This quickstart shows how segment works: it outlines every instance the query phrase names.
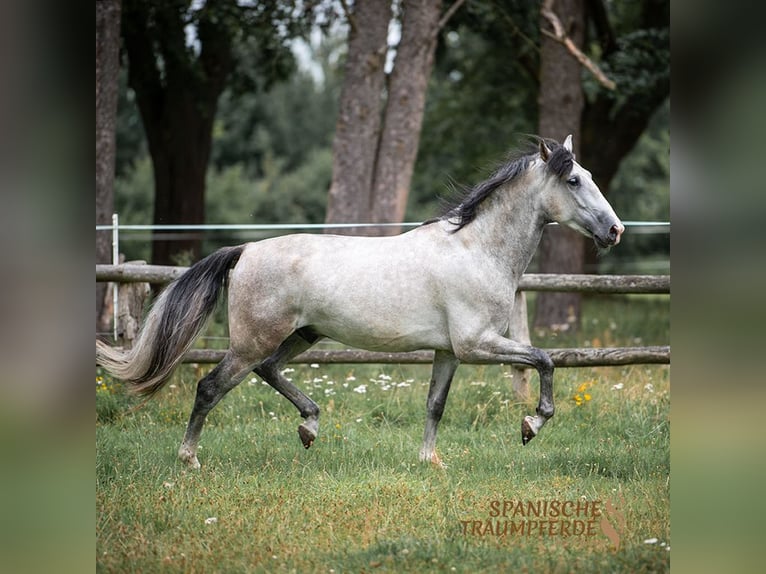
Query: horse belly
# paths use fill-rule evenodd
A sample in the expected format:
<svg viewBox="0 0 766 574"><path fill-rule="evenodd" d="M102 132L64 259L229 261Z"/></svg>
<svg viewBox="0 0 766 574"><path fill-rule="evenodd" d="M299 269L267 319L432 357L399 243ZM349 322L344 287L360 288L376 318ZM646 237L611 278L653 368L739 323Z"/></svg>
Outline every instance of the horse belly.
<svg viewBox="0 0 766 574"><path fill-rule="evenodd" d="M351 294L336 291L333 297L314 309L305 320L316 330L324 335L347 345L374 351L402 352L423 349L449 349L448 331L445 317L432 305L417 301L414 293L381 293L374 289L368 290L356 290Z"/></svg>
<svg viewBox="0 0 766 574"><path fill-rule="evenodd" d="M443 330L418 327L409 325L398 328L390 326L380 326L356 324L339 324L332 322L331 324L319 325L315 328L322 334L346 345L371 351L402 352L413 351L423 349L449 349L449 342Z"/></svg>

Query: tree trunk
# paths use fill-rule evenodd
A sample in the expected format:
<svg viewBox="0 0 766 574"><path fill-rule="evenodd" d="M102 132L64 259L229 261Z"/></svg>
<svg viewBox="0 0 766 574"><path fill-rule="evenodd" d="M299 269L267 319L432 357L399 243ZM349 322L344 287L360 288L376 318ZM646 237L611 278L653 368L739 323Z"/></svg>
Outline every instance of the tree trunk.
<svg viewBox="0 0 766 574"><path fill-rule="evenodd" d="M96 5L96 174L96 224L110 224L113 211L113 189L115 172L116 142L116 117L117 113L121 8L120 0L97 0ZM96 332L109 332L110 324L108 318L103 317L103 310L106 287L106 283L96 283ZM96 263L111 263L111 234L107 232L96 232Z"/></svg>
<svg viewBox="0 0 766 574"><path fill-rule="evenodd" d="M183 8L176 3L153 3L143 0L125 1L122 30L129 62L128 82L135 93L153 164L155 187L154 224L198 224L204 222L204 201L205 179L212 142L212 128L219 97L233 68L232 35L226 13L236 2L207 3L198 12L197 37L200 45L198 53L186 47L186 23ZM166 234L155 232L152 253L153 264L174 264L196 260L201 254L201 235L189 234L178 240L169 241Z"/></svg>
<svg viewBox="0 0 766 574"><path fill-rule="evenodd" d="M403 220L418 148L428 82L432 70L441 14L442 0L402 0L402 32L393 69L386 85L385 63L388 26L392 15L390 1L359 0L349 18L351 27L345 73L333 148L333 177L328 200L326 223L372 222L377 223L399 223ZM396 234L401 228L380 229L358 228L330 231L353 234Z"/></svg>
<svg viewBox="0 0 766 574"><path fill-rule="evenodd" d="M399 223L403 221L418 149L429 79L432 71L442 4L442 0L404 0L402 8L402 34L397 50L395 65L388 84L388 94L381 138L377 153L377 159L373 187L371 212L372 220L377 223ZM396 234L402 231L397 227L380 229L380 234Z"/></svg>
<svg viewBox="0 0 766 574"><path fill-rule="evenodd" d="M584 97L581 84L581 66L563 45L543 34L541 41L539 107L539 135L562 141L569 134L573 135L574 152L579 152L581 116L584 104ZM563 226L548 226L543 235L540 248L539 269L540 273L582 273L584 266L584 238L578 233ZM579 326L581 295L577 293L540 293L537 298L534 320L535 328L575 329ZM567 34L577 46L582 46L584 35L584 9L583 0L556 0L552 8L564 25ZM541 17L541 27L548 30L547 21Z"/></svg>
<svg viewBox="0 0 766 574"><path fill-rule="evenodd" d="M187 95L177 94L171 98L175 105L166 110L159 125L147 124L146 131L153 161L155 189L154 224L197 224L205 222L205 179L211 147L214 109L202 110ZM161 240L178 233L155 232L152 253L152 263L157 264L188 264L199 259L201 255L201 234L184 232L179 239Z"/></svg>
<svg viewBox="0 0 766 574"><path fill-rule="evenodd" d="M378 0L358 0L351 15L347 57L344 69L344 77L333 144L333 171L326 217L326 223L369 222L372 187L381 123L381 100L385 83L385 61L387 49L387 34L391 13L390 2ZM355 234L369 232L362 228L331 231L332 232Z"/></svg>

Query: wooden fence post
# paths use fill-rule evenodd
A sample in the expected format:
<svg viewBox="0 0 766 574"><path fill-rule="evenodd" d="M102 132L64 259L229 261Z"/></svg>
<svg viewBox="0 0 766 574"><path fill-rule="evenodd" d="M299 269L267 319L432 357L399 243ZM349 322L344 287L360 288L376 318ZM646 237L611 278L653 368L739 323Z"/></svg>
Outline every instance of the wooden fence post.
<svg viewBox="0 0 766 574"><path fill-rule="evenodd" d="M530 345L531 341L528 322L527 304L525 292L517 289L510 322L510 338L515 341L522 344ZM530 396L529 371L526 367L511 365L511 369L512 389L517 399L524 401L528 400Z"/></svg>
<svg viewBox="0 0 766 574"><path fill-rule="evenodd" d="M126 349L131 349L142 322L144 306L150 291L150 283L140 282L120 283L118 295L117 334L117 344ZM146 265L146 261L130 261L130 265Z"/></svg>

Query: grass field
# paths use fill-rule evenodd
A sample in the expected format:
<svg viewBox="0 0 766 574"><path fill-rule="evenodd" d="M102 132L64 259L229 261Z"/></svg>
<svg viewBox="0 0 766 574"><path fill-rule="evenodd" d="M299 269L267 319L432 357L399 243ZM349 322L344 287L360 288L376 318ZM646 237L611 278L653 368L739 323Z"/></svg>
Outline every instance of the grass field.
<svg viewBox="0 0 766 574"><path fill-rule="evenodd" d="M510 390L507 366L460 366L439 431L438 447L447 469L420 464L417 457L423 430L429 370L425 365L293 366L286 375L311 394L323 409L319 437L311 449L304 451L296 431L301 418L292 406L257 378L244 381L209 415L199 453L202 470L190 472L175 460L192 402L196 379L210 367L182 366L159 397L136 409L137 400L126 396L118 381L97 376L96 477L96 563L99 572L650 572L667 571L670 559L669 479L669 369L665 365L557 370L555 378L556 415L529 445L521 447L520 419L534 411L535 402L517 403ZM541 346L667 344L669 339L668 298L591 299L586 304L582 333L536 340ZM546 518L523 515L542 503L571 510L568 516L550 511ZM533 375L533 396L537 397L537 376Z"/></svg>

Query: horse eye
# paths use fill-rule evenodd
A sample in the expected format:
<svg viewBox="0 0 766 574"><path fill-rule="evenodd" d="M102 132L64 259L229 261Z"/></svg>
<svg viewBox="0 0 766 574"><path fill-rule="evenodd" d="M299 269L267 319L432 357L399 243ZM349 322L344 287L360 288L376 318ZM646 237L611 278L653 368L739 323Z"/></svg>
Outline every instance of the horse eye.
<svg viewBox="0 0 766 574"><path fill-rule="evenodd" d="M578 176L571 176L567 181L568 185L572 187L579 187L580 185L580 180Z"/></svg>

